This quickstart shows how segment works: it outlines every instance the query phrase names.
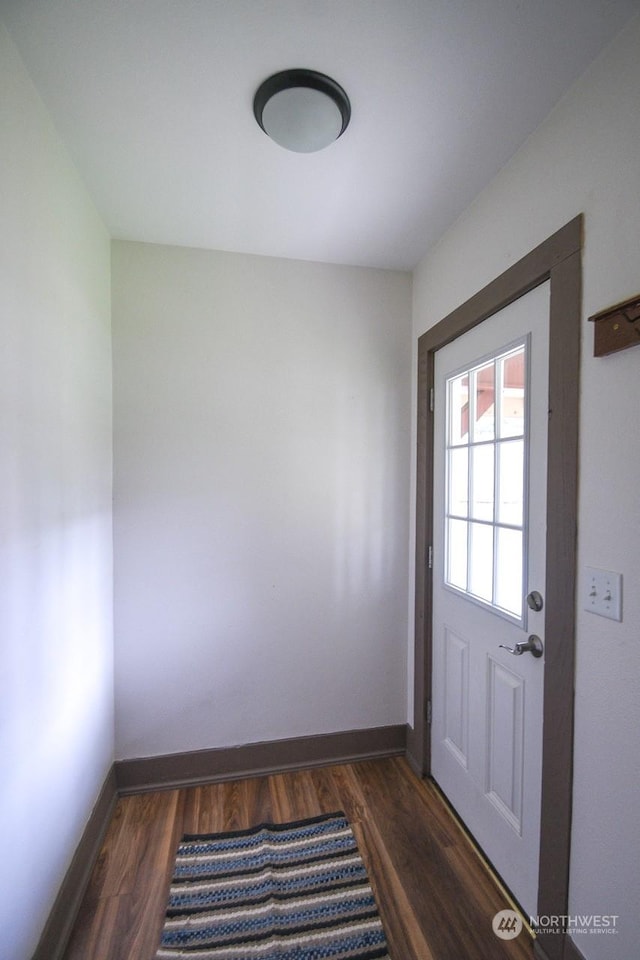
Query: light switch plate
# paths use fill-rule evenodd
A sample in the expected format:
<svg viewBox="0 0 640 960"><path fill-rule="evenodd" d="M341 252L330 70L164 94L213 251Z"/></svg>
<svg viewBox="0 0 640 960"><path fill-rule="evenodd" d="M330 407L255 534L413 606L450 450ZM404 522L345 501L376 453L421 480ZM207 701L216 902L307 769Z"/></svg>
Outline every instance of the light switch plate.
<svg viewBox="0 0 640 960"><path fill-rule="evenodd" d="M617 621L622 621L622 575L616 572L586 567L583 586L583 603L584 609L592 613Z"/></svg>

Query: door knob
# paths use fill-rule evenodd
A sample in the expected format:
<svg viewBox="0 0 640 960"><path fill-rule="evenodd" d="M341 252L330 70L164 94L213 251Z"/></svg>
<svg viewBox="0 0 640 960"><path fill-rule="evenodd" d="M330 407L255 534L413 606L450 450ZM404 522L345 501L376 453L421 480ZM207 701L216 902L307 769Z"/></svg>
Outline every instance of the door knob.
<svg viewBox="0 0 640 960"><path fill-rule="evenodd" d="M526 652L530 652L536 658L542 657L544 649L542 642L539 637L535 635L530 635L527 641L516 642L515 649L500 643L499 647L504 649L513 655L519 656Z"/></svg>

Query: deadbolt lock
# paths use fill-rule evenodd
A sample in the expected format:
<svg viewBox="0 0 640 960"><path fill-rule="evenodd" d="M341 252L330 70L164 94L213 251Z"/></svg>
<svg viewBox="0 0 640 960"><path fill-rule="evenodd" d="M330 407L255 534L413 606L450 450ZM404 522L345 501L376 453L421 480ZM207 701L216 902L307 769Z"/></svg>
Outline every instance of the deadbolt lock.
<svg viewBox="0 0 640 960"><path fill-rule="evenodd" d="M535 590L530 592L527 596L527 603L530 609L539 612L543 609L543 604L544 606L542 595L537 591Z"/></svg>

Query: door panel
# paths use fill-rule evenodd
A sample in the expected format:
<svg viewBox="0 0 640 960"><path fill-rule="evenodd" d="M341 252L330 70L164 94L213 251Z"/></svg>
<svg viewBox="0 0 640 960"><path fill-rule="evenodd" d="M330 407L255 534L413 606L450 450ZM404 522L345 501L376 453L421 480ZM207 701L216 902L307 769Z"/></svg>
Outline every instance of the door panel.
<svg viewBox="0 0 640 960"><path fill-rule="evenodd" d="M544 659L510 653L533 632L544 640L544 613L529 611L524 598L531 589L543 590L545 573L549 283L545 283L435 353L433 607L432 774L524 909L536 912L539 850Z"/></svg>
<svg viewBox="0 0 640 960"><path fill-rule="evenodd" d="M468 656L469 651L467 642L449 629L445 628L445 687L444 692L445 704L444 708L445 716L444 736L446 745L460 763L466 768L468 764L468 719L469 715Z"/></svg>
<svg viewBox="0 0 640 960"><path fill-rule="evenodd" d="M524 684L522 678L489 656L488 713L487 736L487 761L486 794L498 811L520 835L522 828L522 788L524 772Z"/></svg>

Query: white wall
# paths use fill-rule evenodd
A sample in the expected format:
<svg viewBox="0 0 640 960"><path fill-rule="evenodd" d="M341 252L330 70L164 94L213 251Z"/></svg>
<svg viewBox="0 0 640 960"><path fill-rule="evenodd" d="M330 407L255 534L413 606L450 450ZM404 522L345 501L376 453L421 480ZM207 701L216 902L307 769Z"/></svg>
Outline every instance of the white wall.
<svg viewBox="0 0 640 960"><path fill-rule="evenodd" d="M409 459L411 282L409 274L129 243L113 244L115 515L116 748L119 759L400 723L406 718L406 615Z"/></svg>
<svg viewBox="0 0 640 960"><path fill-rule="evenodd" d="M0 23L0 659L3 680L0 698L0 755L2 764L0 794L0 958L24 960L30 957L113 757L113 711L111 493L111 390L109 258L109 238L55 134L4 28Z"/></svg>
<svg viewBox="0 0 640 960"><path fill-rule="evenodd" d="M637 807L640 766L640 595L636 589L640 567L640 347L603 359L593 359L593 330L585 318L603 308L640 292L640 19L636 19L572 89L522 149L417 268L414 278L414 346L418 336L578 213L585 212L582 381L579 510L579 571L587 565L620 571L624 577L624 621L617 623L578 611L575 760L570 903L571 913L620 915L617 937L586 935L575 940L588 960L636 956L640 935L637 905L640 886L640 836Z"/></svg>

